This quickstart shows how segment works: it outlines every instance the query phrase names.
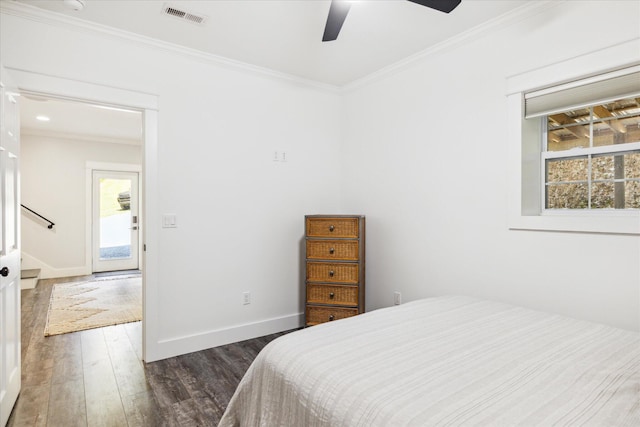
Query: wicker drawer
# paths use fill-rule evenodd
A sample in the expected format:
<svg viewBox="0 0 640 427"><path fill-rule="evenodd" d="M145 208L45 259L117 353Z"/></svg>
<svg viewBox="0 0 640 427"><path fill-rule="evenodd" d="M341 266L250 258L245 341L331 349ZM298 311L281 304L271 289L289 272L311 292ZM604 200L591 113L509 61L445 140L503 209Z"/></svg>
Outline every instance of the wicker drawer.
<svg viewBox="0 0 640 427"><path fill-rule="evenodd" d="M359 252L359 242L356 240L343 241L337 240L306 240L306 257L309 259L323 259L330 260L334 259L339 260L358 260Z"/></svg>
<svg viewBox="0 0 640 427"><path fill-rule="evenodd" d="M358 307L358 286L348 286L317 284L307 284L307 303L318 304L326 304Z"/></svg>
<svg viewBox="0 0 640 427"><path fill-rule="evenodd" d="M306 237L330 237L351 238L355 238L359 237L359 218L356 217L344 218L337 217L333 218L318 218L306 217Z"/></svg>
<svg viewBox="0 0 640 427"><path fill-rule="evenodd" d="M305 215L305 244L306 278L305 282L306 298L306 325L308 326L353 316L365 312L365 217L361 215Z"/></svg>
<svg viewBox="0 0 640 427"><path fill-rule="evenodd" d="M306 325L312 325L345 318L357 315L359 310L355 308L327 307L307 305L306 308Z"/></svg>
<svg viewBox="0 0 640 427"><path fill-rule="evenodd" d="M307 282L329 282L340 283L357 284L359 281L359 265L355 263L334 263L312 262L307 262L306 275Z"/></svg>

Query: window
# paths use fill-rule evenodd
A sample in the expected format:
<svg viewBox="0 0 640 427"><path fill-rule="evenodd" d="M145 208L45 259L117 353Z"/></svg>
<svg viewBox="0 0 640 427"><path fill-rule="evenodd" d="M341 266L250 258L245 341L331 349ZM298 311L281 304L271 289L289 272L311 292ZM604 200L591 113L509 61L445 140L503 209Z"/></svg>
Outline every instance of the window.
<svg viewBox="0 0 640 427"><path fill-rule="evenodd" d="M633 40L509 77L507 81L508 140L507 149L508 228L512 229L640 235L640 40Z"/></svg>
<svg viewBox="0 0 640 427"><path fill-rule="evenodd" d="M601 104L554 113L544 116L543 123L545 128L541 161L543 182L542 181L544 199L542 203L545 209L640 209L640 96L625 98Z"/></svg>

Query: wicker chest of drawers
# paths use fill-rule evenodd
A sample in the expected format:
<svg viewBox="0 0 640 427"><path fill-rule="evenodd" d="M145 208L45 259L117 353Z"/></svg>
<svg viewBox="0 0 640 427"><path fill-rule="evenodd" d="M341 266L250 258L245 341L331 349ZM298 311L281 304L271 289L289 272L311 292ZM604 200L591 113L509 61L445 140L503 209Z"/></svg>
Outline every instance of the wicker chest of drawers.
<svg viewBox="0 0 640 427"><path fill-rule="evenodd" d="M307 326L357 315L365 311L365 217L352 215L306 215L305 220L306 273L306 307L305 314Z"/></svg>

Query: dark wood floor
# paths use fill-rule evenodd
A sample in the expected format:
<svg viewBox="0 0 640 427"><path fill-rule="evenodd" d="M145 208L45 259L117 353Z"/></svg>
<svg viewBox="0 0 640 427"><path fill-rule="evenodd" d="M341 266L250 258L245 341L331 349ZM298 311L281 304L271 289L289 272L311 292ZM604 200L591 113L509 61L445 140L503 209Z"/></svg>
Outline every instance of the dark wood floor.
<svg viewBox="0 0 640 427"><path fill-rule="evenodd" d="M216 426L238 383L259 351L269 342L284 333L277 334L206 350L147 364L141 362L141 323L137 322L49 337L43 335L52 286L56 283L86 280L86 277L41 280L35 289L22 291L22 390L8 423L8 427L29 426L154 426Z"/></svg>

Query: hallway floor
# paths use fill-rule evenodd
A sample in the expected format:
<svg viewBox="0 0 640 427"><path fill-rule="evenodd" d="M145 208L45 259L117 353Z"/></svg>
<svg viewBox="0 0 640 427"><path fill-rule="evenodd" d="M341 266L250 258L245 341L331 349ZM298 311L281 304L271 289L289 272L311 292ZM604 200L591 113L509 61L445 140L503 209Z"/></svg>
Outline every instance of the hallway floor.
<svg viewBox="0 0 640 427"><path fill-rule="evenodd" d="M284 333L276 334L206 350L147 364L141 362L142 336L141 322L137 322L49 337L43 334L52 287L56 283L86 280L94 276L72 278L41 279L36 289L22 290L22 390L8 423L8 427L29 426L216 426L238 383L259 351L269 342Z"/></svg>

